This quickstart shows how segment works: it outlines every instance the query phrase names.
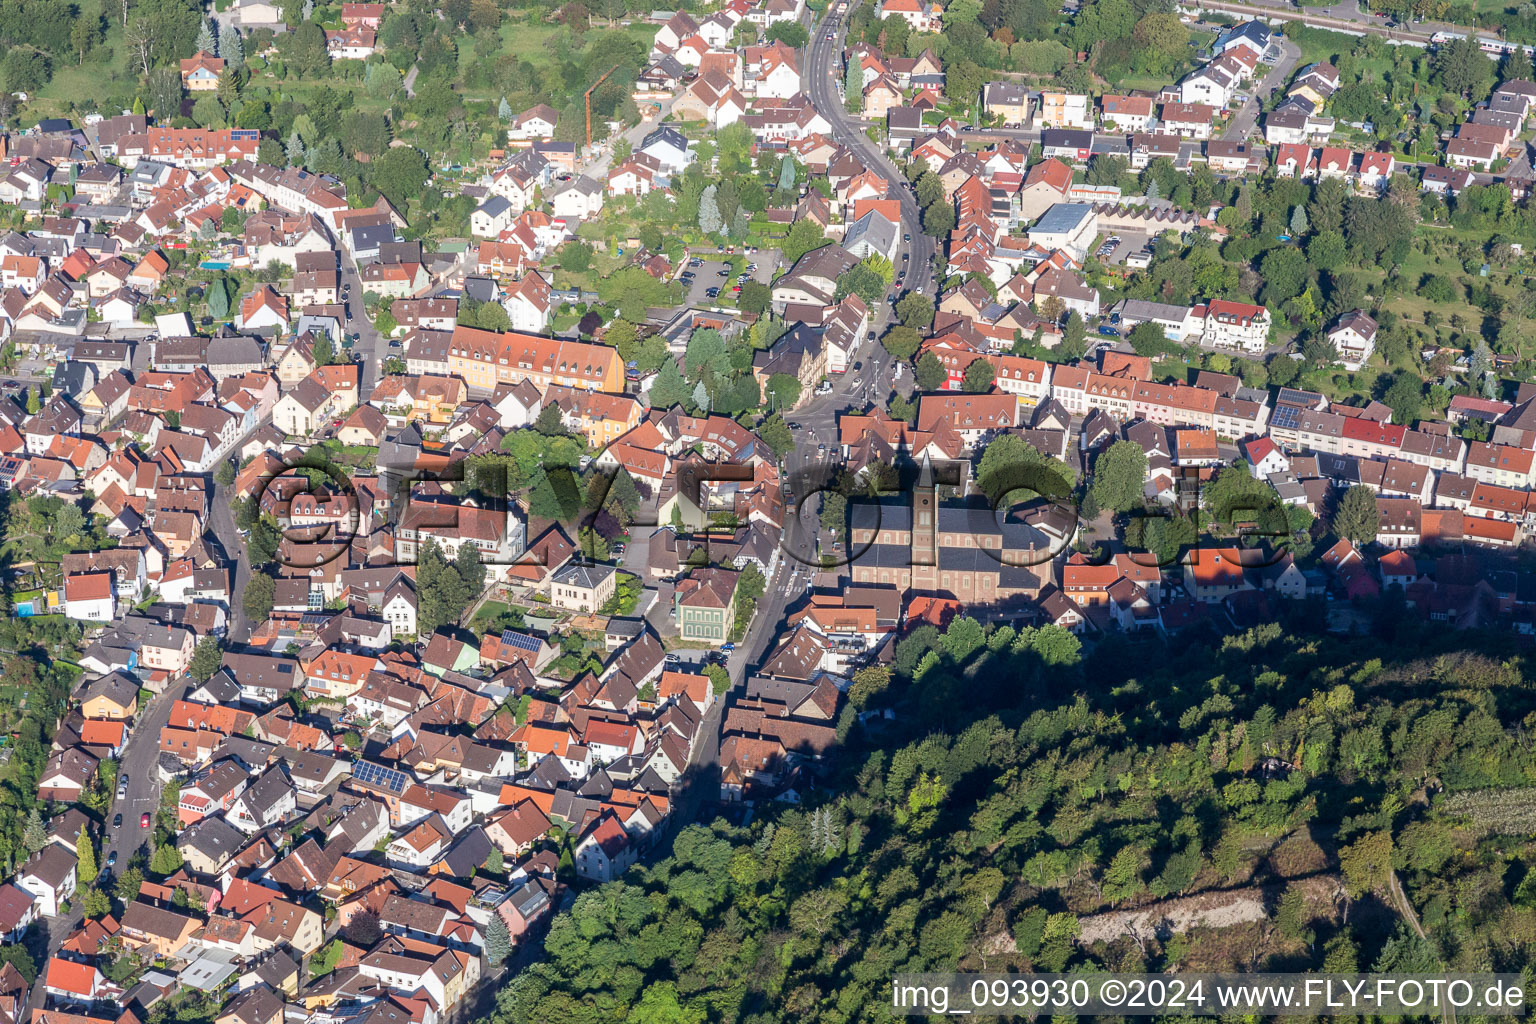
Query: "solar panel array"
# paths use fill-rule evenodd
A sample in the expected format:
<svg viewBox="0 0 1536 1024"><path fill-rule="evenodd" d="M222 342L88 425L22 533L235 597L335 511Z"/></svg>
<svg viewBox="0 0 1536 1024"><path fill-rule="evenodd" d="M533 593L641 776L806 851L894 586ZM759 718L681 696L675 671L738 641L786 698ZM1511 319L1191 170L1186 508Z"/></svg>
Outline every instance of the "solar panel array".
<svg viewBox="0 0 1536 1024"><path fill-rule="evenodd" d="M501 644L525 651L535 652L539 650L541 642L538 638L507 629L501 636Z"/></svg>
<svg viewBox="0 0 1536 1024"><path fill-rule="evenodd" d="M366 761L358 761L353 766L352 776L355 780L395 793L402 793L410 782L409 776L403 772Z"/></svg>
<svg viewBox="0 0 1536 1024"><path fill-rule="evenodd" d="M1271 427L1290 428L1296 427L1300 419L1301 409L1293 405L1277 405L1271 417Z"/></svg>

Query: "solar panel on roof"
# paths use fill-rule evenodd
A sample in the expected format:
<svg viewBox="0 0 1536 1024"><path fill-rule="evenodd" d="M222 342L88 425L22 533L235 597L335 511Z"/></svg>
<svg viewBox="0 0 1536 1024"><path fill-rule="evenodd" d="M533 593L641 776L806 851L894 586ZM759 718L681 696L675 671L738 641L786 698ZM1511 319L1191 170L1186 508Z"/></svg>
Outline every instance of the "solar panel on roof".
<svg viewBox="0 0 1536 1024"><path fill-rule="evenodd" d="M503 631L501 638L502 645L510 646L517 649L529 651L538 651L541 641L534 637L511 630Z"/></svg>
<svg viewBox="0 0 1536 1024"><path fill-rule="evenodd" d="M365 761L359 761L353 767L353 777L364 784L377 786L395 793L403 792L409 782L407 775L403 772Z"/></svg>

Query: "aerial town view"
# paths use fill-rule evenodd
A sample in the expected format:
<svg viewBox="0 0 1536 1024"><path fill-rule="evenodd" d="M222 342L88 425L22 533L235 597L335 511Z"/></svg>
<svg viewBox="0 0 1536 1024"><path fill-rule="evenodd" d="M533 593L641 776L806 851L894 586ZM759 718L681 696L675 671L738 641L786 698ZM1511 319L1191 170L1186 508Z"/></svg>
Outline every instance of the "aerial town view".
<svg viewBox="0 0 1536 1024"><path fill-rule="evenodd" d="M908 1015L1215 1016L1211 1003L983 1005L989 978L1401 977L1536 982L1536 6L1517 0L696 0L670 10L616 0L0 0L0 999L0 1024L851 1024ZM1450 1024L1512 1009L1479 981L1480 1004L1435 1003L1416 1018ZM1378 1010L1307 1003L1312 1019L1355 1021Z"/></svg>

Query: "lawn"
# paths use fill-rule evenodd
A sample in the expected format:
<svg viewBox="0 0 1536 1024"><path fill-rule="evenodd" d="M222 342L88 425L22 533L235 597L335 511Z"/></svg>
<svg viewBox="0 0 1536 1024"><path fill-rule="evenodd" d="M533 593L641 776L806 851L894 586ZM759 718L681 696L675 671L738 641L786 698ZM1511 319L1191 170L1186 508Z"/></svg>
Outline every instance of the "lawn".
<svg viewBox="0 0 1536 1024"><path fill-rule="evenodd" d="M86 57L84 63L56 62L52 79L36 96L28 108L29 113L41 116L63 116L74 110L97 110L106 117L122 112L108 104L113 97L132 99L139 92L139 76L126 65L128 47L124 44L121 26L116 19L107 16L105 38ZM82 5L86 12L103 10L102 0L88 0Z"/></svg>

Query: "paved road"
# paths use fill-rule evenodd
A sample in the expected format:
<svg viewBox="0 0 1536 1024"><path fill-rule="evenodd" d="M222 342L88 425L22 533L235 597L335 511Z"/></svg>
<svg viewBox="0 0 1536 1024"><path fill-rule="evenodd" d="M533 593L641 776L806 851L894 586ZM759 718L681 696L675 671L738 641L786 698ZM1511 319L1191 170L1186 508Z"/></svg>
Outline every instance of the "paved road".
<svg viewBox="0 0 1536 1024"><path fill-rule="evenodd" d="M359 337L352 354L362 362L360 390L360 398L365 400L381 377L382 362L386 356L387 341L375 328L364 311L364 298L365 290L355 263L350 257L344 256L341 262L341 281L344 287L351 286L346 305L348 315L343 330L348 333L356 333Z"/></svg>
<svg viewBox="0 0 1536 1024"><path fill-rule="evenodd" d="M233 647L244 646L249 640L252 624L244 609L243 595L250 578L250 562L244 538L238 532L234 523L230 504L233 497L233 488L220 486L211 480L212 491L210 524L226 559L235 560L235 577L228 616L227 645ZM233 461L238 466L237 456Z"/></svg>
<svg viewBox="0 0 1536 1024"><path fill-rule="evenodd" d="M1221 138L1228 141L1244 141L1254 129L1263 104L1289 81L1292 73L1301 58L1301 49L1289 39L1282 39L1280 43L1282 52L1275 64L1259 83L1254 87L1247 101L1233 116L1222 133Z"/></svg>
<svg viewBox="0 0 1536 1024"><path fill-rule="evenodd" d="M663 125L671 110L676 97L669 97L661 103L659 110L648 120L644 120L626 130L617 137L627 139L633 149L637 149L647 135ZM613 146L618 138L612 138L606 141L597 143L590 159L579 166L580 173L601 181L605 180L613 157Z"/></svg>
<svg viewBox="0 0 1536 1024"><path fill-rule="evenodd" d="M172 684L143 709L120 758L119 773L128 779L128 790L123 800L115 800L101 838L97 859L100 884L106 886L125 869L137 854L149 857L154 815L159 805L161 788L157 767L160 731L168 722L173 702L184 695L187 685L184 680ZM48 956L53 956L68 937L83 921L78 899L70 912L45 921L48 931ZM46 971L38 975L30 994L29 1005L33 1010L44 1007ZM151 814L151 828L140 828L141 814ZM107 862L115 854L115 867L107 868ZM113 825L117 815L121 815L121 825Z"/></svg>

